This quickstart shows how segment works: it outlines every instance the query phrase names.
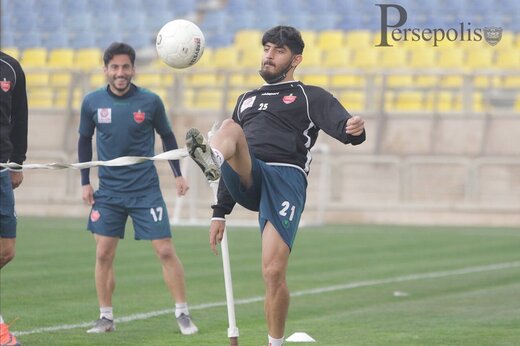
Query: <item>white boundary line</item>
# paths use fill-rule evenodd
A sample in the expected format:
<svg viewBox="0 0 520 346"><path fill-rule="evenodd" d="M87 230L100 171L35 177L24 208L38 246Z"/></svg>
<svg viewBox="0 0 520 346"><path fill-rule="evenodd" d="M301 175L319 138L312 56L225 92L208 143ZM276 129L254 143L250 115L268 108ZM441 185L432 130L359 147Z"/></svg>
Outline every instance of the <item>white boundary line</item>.
<svg viewBox="0 0 520 346"><path fill-rule="evenodd" d="M520 261L515 262L501 263L496 264L472 267L468 267L459 269L418 274L413 274L384 279L378 279L362 281L312 289L297 291L292 293L290 297L297 297L351 289L395 283L427 279L431 279L470 274L483 272L500 270L520 267ZM42 333L81 328L86 328L92 326L94 322L86 322L77 324L61 325L33 329L27 331L15 332L12 334L19 336ZM139 313L114 319L116 322L121 323L147 319L167 314L174 313L174 308L170 309L160 310L146 313ZM226 307L226 301L196 305L190 306L190 310L203 310L216 307ZM245 305L258 302L263 302L264 296L258 296L245 299L239 299L235 300L235 305Z"/></svg>

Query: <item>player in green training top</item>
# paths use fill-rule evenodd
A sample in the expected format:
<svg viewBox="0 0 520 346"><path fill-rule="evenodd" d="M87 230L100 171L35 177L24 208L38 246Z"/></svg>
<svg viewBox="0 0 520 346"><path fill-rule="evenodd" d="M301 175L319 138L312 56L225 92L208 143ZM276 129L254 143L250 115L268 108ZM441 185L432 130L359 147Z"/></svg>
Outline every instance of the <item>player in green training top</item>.
<svg viewBox="0 0 520 346"><path fill-rule="evenodd" d="M167 209L160 190L157 172L152 160L133 165L99 168L99 188L95 193L90 183L88 169L82 169L81 174L83 199L92 206L87 228L93 233L96 243L95 281L101 316L87 333L101 333L115 330L112 306L112 297L115 286L113 263L119 238L123 238L128 215L132 218L136 239L150 240L162 265L164 279L176 304L175 315L182 334L195 334L198 330L190 316L187 304L183 266L172 243ZM157 95L131 83L134 73L135 51L129 44L114 42L104 52L104 72L108 82L107 86L90 93L83 99L79 129L78 156L80 162L90 161L92 157L92 138L95 131L98 160L108 160L123 156L154 156L155 130L160 136L165 150L177 149L177 143L168 121L162 101ZM180 197L187 192L189 186L181 174L178 160L170 162L175 178L177 193Z"/></svg>

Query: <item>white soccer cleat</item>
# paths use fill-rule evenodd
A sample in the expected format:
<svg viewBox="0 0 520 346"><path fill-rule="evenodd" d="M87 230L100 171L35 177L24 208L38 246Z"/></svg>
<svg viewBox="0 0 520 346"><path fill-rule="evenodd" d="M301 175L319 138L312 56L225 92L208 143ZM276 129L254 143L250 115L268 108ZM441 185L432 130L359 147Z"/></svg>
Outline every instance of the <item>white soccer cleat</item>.
<svg viewBox="0 0 520 346"><path fill-rule="evenodd" d="M182 314L178 317L176 319L181 332L184 335L190 335L195 334L199 331L197 327L193 322L190 316L183 313L180 313Z"/></svg>
<svg viewBox="0 0 520 346"><path fill-rule="evenodd" d="M102 333L115 331L115 324L113 320L110 320L104 317L95 321L95 325L91 329L87 330L87 333Z"/></svg>

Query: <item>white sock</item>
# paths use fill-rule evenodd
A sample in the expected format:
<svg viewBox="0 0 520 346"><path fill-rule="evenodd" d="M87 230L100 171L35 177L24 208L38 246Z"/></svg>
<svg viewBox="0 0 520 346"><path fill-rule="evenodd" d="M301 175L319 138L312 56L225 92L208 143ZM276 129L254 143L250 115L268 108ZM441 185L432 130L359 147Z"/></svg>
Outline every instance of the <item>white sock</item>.
<svg viewBox="0 0 520 346"><path fill-rule="evenodd" d="M183 312L185 315L189 315L188 303L176 303L175 306L175 317L178 318Z"/></svg>
<svg viewBox="0 0 520 346"><path fill-rule="evenodd" d="M283 337L279 339L274 338L269 335L268 336L269 346L282 346L283 344L284 337Z"/></svg>
<svg viewBox="0 0 520 346"><path fill-rule="evenodd" d="M100 307L100 318L104 318L103 317L112 321L114 320L113 313L113 308L111 307Z"/></svg>
<svg viewBox="0 0 520 346"><path fill-rule="evenodd" d="M223 154L217 149L211 148L215 158L219 167L223 164L225 160Z"/></svg>
<svg viewBox="0 0 520 346"><path fill-rule="evenodd" d="M2 315L0 315L0 323L2 323L3 325L4 321Z"/></svg>

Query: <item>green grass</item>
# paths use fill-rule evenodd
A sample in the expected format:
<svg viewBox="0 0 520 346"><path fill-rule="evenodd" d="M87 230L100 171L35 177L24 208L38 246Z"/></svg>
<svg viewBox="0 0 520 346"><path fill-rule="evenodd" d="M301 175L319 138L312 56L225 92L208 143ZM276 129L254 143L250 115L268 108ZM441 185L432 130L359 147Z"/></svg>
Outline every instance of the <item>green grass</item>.
<svg viewBox="0 0 520 346"><path fill-rule="evenodd" d="M290 261L288 280L292 294L286 336L296 332L306 332L317 340L317 345L399 345L520 345L520 230L511 228L429 227L349 225L300 229ZM5 320L20 319L11 327L23 345L174 345L219 346L229 344L227 337L227 317L221 259L213 255L209 249L207 228L181 227L174 229L174 242L185 267L189 303L201 333L188 337L180 336L171 313L117 323L117 332L101 335L87 335L85 326L65 330L63 326L89 323L98 317L98 309L93 277L95 247L91 234L85 230L85 219L24 218L19 219L16 259L1 271L1 309ZM115 265L117 280L114 304L116 318L172 309L173 305L162 279L160 266L149 242L133 241L133 231L127 230L127 239L120 242ZM260 238L258 230L229 228L229 239L240 346L266 345L266 336L262 297L264 293L260 269ZM456 271L481 267L479 271ZM393 296L396 291L405 292L404 296ZM509 267L491 266L510 263Z"/></svg>

